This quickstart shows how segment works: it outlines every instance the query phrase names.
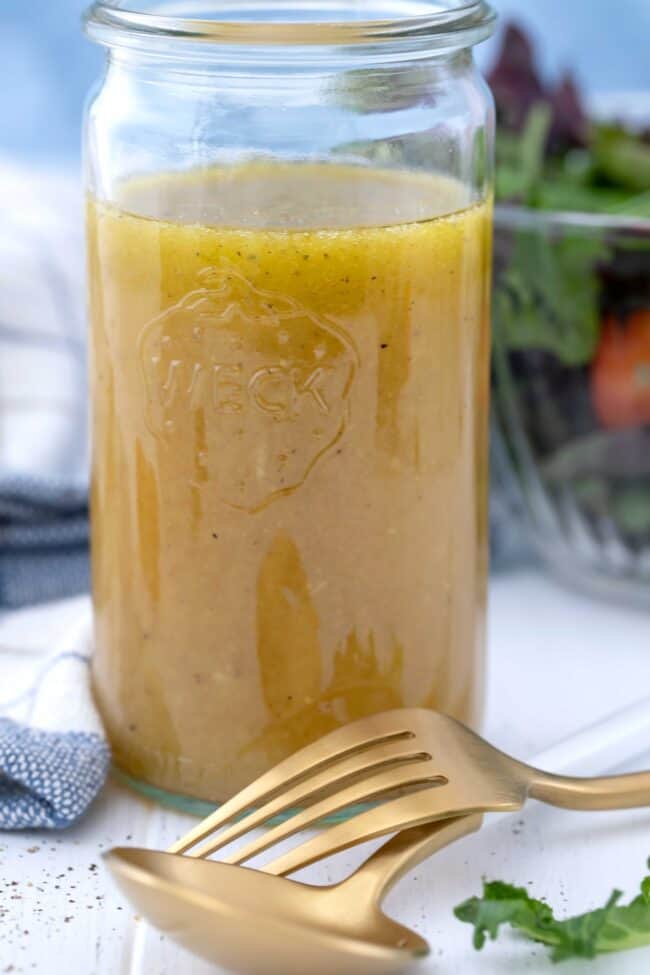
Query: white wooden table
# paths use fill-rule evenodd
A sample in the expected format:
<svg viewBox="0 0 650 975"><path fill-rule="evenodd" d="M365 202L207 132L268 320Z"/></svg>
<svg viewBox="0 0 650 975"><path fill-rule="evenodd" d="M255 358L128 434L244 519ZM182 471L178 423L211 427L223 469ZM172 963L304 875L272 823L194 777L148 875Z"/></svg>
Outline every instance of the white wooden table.
<svg viewBox="0 0 650 975"><path fill-rule="evenodd" d="M101 853L115 843L163 847L186 828L191 819L163 810L112 781L83 823L64 833L0 833L0 973L53 975L207 975L217 970L185 953L142 921L114 890L101 862ZM531 805L522 816L506 817L419 867L391 895L386 906L394 916L420 931L432 944L432 956L422 963L422 975L516 975L551 971L544 950L507 934L478 954L471 948L471 929L452 918L452 907L480 890L482 876L527 885L562 911L578 912L602 905L614 886L635 894L650 851L650 812L577 814ZM495 579L491 589L489 693L486 732L495 744L523 756L538 752L580 728L650 692L650 615L596 602L564 590L533 570ZM0 645L28 645L38 648L64 630L80 605L74 600L36 610L0 616ZM562 966L563 975L590 971L597 975L646 975L650 968L650 949L605 958L589 964L569 962ZM329 868L316 865L303 873L302 877L319 883L333 877L358 858L347 853Z"/></svg>

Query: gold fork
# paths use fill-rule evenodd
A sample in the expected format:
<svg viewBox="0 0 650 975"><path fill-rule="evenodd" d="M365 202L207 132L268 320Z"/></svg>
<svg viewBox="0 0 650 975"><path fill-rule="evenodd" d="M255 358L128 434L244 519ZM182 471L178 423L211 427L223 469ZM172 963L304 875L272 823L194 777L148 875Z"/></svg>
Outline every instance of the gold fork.
<svg viewBox="0 0 650 975"><path fill-rule="evenodd" d="M650 806L650 772L586 779L550 774L513 759L452 718L426 709L400 709L363 718L331 733L284 760L215 811L170 848L170 852L204 858L279 815L298 808L299 812L222 858L225 863L242 864L281 841L343 810L384 799L383 803L361 811L300 844L264 866L265 873L283 876L352 845L399 830L443 819L474 813L517 810L531 797L561 807L585 810L606 810ZM412 790L393 798L389 796L397 791Z"/></svg>

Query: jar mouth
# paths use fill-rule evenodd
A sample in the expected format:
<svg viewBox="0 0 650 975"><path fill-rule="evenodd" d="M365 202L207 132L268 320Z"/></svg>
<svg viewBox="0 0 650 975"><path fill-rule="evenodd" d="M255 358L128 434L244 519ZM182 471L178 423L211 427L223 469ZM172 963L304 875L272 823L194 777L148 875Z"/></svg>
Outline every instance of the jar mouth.
<svg viewBox="0 0 650 975"><path fill-rule="evenodd" d="M85 15L85 31L95 41L111 44L120 35L133 43L147 38L224 44L301 46L377 45L383 43L427 44L430 49L471 46L487 38L494 29L496 13L486 0L361 0L355 4L346 0L160 0L96 0Z"/></svg>

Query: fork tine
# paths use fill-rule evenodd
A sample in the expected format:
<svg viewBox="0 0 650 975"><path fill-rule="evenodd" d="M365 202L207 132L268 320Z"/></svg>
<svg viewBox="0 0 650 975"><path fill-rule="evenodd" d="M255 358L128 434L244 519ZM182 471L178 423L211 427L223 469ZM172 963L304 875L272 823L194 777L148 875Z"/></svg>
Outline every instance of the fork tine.
<svg viewBox="0 0 650 975"><path fill-rule="evenodd" d="M387 732L387 714L382 715L380 721L373 715L359 720L334 731L290 756L253 782L169 847L168 853L183 853L221 827L253 807L259 806L273 798L276 794L341 759L366 748L396 739L414 738L413 732L409 730L409 710L402 709L395 712L394 729Z"/></svg>
<svg viewBox="0 0 650 975"><path fill-rule="evenodd" d="M188 856L199 858L206 857L219 850L241 836L286 811L298 808L310 802L326 789L342 789L361 775L369 776L387 768L430 760L431 756L414 747L413 739L397 739L350 756L300 782L292 789L284 790L272 800L208 840L203 844L189 851Z"/></svg>
<svg viewBox="0 0 650 975"><path fill-rule="evenodd" d="M394 768L358 782L305 809L241 847L223 860L227 863L240 864L284 839L345 808L374 799L388 791L442 779L433 771L431 760Z"/></svg>
<svg viewBox="0 0 650 975"><path fill-rule="evenodd" d="M429 789L414 795L401 796L380 806L361 813L332 827L266 864L261 868L264 872L279 876L285 876L358 843L367 841L394 832L448 818L492 810L513 811L521 808L521 801L501 799L494 802L468 801L467 796L450 783L442 788Z"/></svg>

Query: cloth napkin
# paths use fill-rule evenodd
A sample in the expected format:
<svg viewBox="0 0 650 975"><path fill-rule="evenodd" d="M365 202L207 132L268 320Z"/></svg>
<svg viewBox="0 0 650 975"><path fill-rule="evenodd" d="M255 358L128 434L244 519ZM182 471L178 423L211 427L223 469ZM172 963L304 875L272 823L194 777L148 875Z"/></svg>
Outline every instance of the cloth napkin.
<svg viewBox="0 0 650 975"><path fill-rule="evenodd" d="M44 658L34 651L0 648L0 830L35 828L61 829L71 825L85 812L104 784L109 767L110 753L91 694L89 680L89 659L91 647L91 606L84 602L77 621L56 649ZM5 699L6 688L12 696Z"/></svg>
<svg viewBox="0 0 650 975"><path fill-rule="evenodd" d="M87 549L87 404L81 180L77 173L21 167L0 158L0 418L0 606L12 607L84 591L88 584Z"/></svg>

